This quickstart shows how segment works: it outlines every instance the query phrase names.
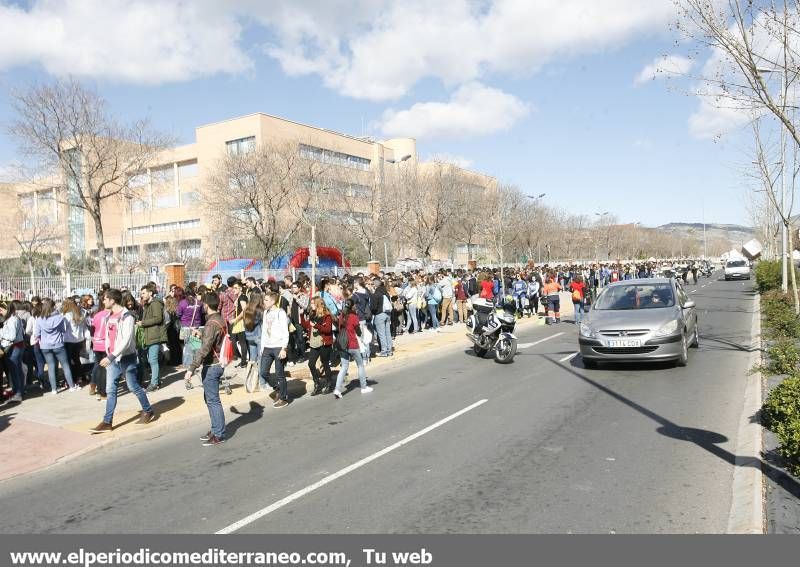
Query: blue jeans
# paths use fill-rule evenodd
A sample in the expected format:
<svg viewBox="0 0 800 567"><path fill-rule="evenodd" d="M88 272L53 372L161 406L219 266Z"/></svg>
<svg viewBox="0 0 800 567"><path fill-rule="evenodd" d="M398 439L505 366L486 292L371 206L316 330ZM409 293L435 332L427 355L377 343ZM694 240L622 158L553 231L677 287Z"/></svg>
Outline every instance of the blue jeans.
<svg viewBox="0 0 800 567"><path fill-rule="evenodd" d="M406 319L406 331L408 332L413 324L415 332L421 331L417 316L417 306L409 302L406 306L406 310L407 314Z"/></svg>
<svg viewBox="0 0 800 567"><path fill-rule="evenodd" d="M146 355L146 358L151 370L151 374L150 385L159 385L160 368L159 363L159 357L161 350L161 344L147 345L143 350L143 354Z"/></svg>
<svg viewBox="0 0 800 567"><path fill-rule="evenodd" d="M434 330L439 328L439 323L437 313L437 304L428 304L427 308L430 315L431 322L431 326Z"/></svg>
<svg viewBox="0 0 800 567"><path fill-rule="evenodd" d="M248 360L252 362L256 362L259 357L258 348L259 350L259 343L253 342L247 342L248 350L248 356L249 354Z"/></svg>
<svg viewBox="0 0 800 567"><path fill-rule="evenodd" d="M225 417L219 394L220 381L224 370L220 365L203 365L201 371L201 377L204 393L204 399L208 409L211 423L211 431L213 435L221 439L225 436Z"/></svg>
<svg viewBox="0 0 800 567"><path fill-rule="evenodd" d="M392 352L391 320L390 314L384 312L374 316L373 322L377 332L381 349L381 353L388 354Z"/></svg>
<svg viewBox="0 0 800 567"><path fill-rule="evenodd" d="M9 346L6 350L4 361L5 366L10 378L14 395L20 395L24 394L25 386L25 377L22 370L22 356L24 351L24 347Z"/></svg>
<svg viewBox="0 0 800 567"><path fill-rule="evenodd" d="M366 372L363 358L359 349L348 349L347 353L341 353L341 367L337 377L336 385L335 389L341 393L344 381L348 373L349 363L351 359L355 359L357 366L360 385L361 389L367 387Z"/></svg>
<svg viewBox="0 0 800 567"><path fill-rule="evenodd" d="M583 318L583 314L585 313L585 309L584 302L582 301L577 303L573 303L574 307L575 321L576 324L580 324Z"/></svg>
<svg viewBox="0 0 800 567"><path fill-rule="evenodd" d="M284 371L284 362L280 357L281 348L271 348L265 347L262 351L259 375L259 383L262 390L266 389L267 384L279 392L280 399L288 401L288 389ZM275 379L271 380L270 372L274 360L276 366Z"/></svg>
<svg viewBox="0 0 800 567"><path fill-rule="evenodd" d="M74 385L73 379L69 364L68 356L65 347L62 346L55 349L40 349L47 363L49 382L50 380L51 391L55 392L57 389L56 374L57 364L56 359L60 364L68 385L71 389Z"/></svg>
<svg viewBox="0 0 800 567"><path fill-rule="evenodd" d="M137 380L138 357L136 353L132 353L121 357L112 362L106 369L106 389L107 399L106 410L103 421L111 425L117 401L117 387L118 379L124 374L128 390L135 395L138 399L143 411L151 413L152 409L144 389L139 384Z"/></svg>
<svg viewBox="0 0 800 567"><path fill-rule="evenodd" d="M190 340L187 338L184 342L182 357L182 362L184 366L188 367L192 362L197 349L193 349L190 345Z"/></svg>

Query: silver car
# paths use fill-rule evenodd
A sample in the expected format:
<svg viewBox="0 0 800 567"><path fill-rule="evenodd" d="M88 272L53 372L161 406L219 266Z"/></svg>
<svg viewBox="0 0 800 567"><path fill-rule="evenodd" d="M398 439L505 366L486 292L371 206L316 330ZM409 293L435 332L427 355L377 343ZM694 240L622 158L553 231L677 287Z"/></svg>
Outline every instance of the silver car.
<svg viewBox="0 0 800 567"><path fill-rule="evenodd" d="M675 361L678 366L685 366L688 362L688 346L699 347L699 336L697 316L694 301L690 300L678 282L670 278L622 280L608 286L600 293L579 327L579 348L585 367L592 368L600 361Z"/></svg>

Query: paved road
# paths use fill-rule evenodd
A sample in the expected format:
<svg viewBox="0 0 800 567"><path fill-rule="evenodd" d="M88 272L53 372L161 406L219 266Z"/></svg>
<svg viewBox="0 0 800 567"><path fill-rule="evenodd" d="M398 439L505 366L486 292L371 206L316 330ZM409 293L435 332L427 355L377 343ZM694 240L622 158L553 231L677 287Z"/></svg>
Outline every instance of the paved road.
<svg viewBox="0 0 800 567"><path fill-rule="evenodd" d="M512 365L502 366L461 351L433 352L427 358L375 376L375 392L365 396L355 389L342 399L300 399L283 411L254 406L249 414L231 415L230 440L222 447L202 448L198 439L206 424L124 448L106 450L38 474L0 484L2 532L216 532L293 494L295 499L242 527L239 532L366 533L472 532L495 533L601 533L724 532L731 506L734 448L743 399L754 299L749 282L704 281L689 288L700 312L702 348L692 351L687 368L618 366L585 371L579 357L562 361L577 350L576 328L571 324L526 329L520 339L526 346ZM379 452L484 399L478 406L386 453ZM306 488L370 456L374 459L307 493Z"/></svg>

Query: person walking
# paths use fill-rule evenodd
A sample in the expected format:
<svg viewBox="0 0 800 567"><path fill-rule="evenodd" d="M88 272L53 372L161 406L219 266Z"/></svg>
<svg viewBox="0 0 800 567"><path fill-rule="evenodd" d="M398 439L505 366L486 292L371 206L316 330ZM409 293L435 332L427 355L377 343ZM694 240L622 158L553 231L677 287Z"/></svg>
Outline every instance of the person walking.
<svg viewBox="0 0 800 567"><path fill-rule="evenodd" d="M582 276L578 275L570 285L570 290L572 294L572 301L574 308L575 324L579 325L583 318L585 311L586 286Z"/></svg>
<svg viewBox="0 0 800 567"><path fill-rule="evenodd" d="M81 361L81 354L84 344L86 331L87 329L85 319L78 304L72 298L68 298L63 301L61 311L67 324L65 336L64 340L74 383L83 383L83 367Z"/></svg>
<svg viewBox="0 0 800 567"><path fill-rule="evenodd" d="M106 368L100 365L100 361L105 357L106 350L105 343L107 319L111 315L111 311L102 306L102 300L100 308L92 318L92 347L95 361L91 373L91 378L90 395L95 395L98 400L107 398L106 387L107 375Z"/></svg>
<svg viewBox="0 0 800 567"><path fill-rule="evenodd" d="M138 400L142 409L138 423L147 424L156 419L156 415L147 397L145 390L138 384L137 377L138 358L135 340L135 318L122 304L122 293L115 289L111 289L103 295L103 307L110 312L106 322L105 355L100 364L107 372L106 390L107 396L105 414L102 421L89 431L99 433L113 431L113 418L117 402L118 379L124 375L128 389Z"/></svg>
<svg viewBox="0 0 800 567"><path fill-rule="evenodd" d="M285 407L289 402L288 390L284 368L289 340L288 319L286 312L277 305L279 298L278 293L270 292L263 295L263 303L264 309L262 326L261 345L262 350L259 377L260 388L265 391L267 384L273 388L270 397L274 402L272 407L279 408ZM275 365L275 378L271 379L271 368L274 361Z"/></svg>
<svg viewBox="0 0 800 567"><path fill-rule="evenodd" d="M347 377L350 361L355 360L358 370L358 376L362 394L372 392L373 388L367 385L366 371L361 352L359 339L360 327L358 315L354 311L354 304L352 299L346 299L339 317L339 333L345 333L347 349L340 349L341 367L337 377L336 385L333 394L336 399L341 399L343 395L342 391L345 378Z"/></svg>
<svg viewBox="0 0 800 567"><path fill-rule="evenodd" d="M545 282L542 292L543 297L545 297L547 302L546 313L547 318L546 323L549 324L560 323L560 299L559 292L561 291L561 287L553 275L548 275Z"/></svg>
<svg viewBox="0 0 800 567"><path fill-rule="evenodd" d="M162 345L167 342L167 333L165 321L165 308L163 302L155 296L154 291L148 284L140 289L140 295L142 310L142 319L135 324L143 329L143 357L149 365L151 372L150 384L146 390L152 393L160 388L160 366L159 361Z"/></svg>
<svg viewBox="0 0 800 567"><path fill-rule="evenodd" d="M226 324L218 310L220 298L216 293L210 292L205 295L203 299L206 320L201 339L201 345L188 367L184 376L184 381L190 383L193 375L200 368L205 402L208 410L211 424L211 429L200 438L204 446L215 446L225 442L225 417L219 394L220 383L224 370L219 361L219 356L226 333ZM199 330L194 330L195 336L200 336Z"/></svg>
<svg viewBox="0 0 800 567"><path fill-rule="evenodd" d="M333 377L330 363L333 355L333 319L322 298L316 296L312 301L308 317L304 319L304 324L309 333L309 351L308 366L314 382L314 389L310 396L314 396L324 393L330 393L333 388ZM324 376L319 373L318 360L322 365Z"/></svg>

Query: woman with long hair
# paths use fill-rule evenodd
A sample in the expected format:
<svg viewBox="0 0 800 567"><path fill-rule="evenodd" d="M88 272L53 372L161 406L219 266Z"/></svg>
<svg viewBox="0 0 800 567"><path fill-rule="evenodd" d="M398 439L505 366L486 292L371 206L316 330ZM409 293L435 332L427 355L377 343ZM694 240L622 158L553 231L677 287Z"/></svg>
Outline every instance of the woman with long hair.
<svg viewBox="0 0 800 567"><path fill-rule="evenodd" d="M68 324L62 314L56 311L54 302L49 297L42 300L39 312L35 322L34 340L38 340L43 355L46 361L52 395L57 393L56 371L59 362L70 391L76 391L80 389L73 381L73 377L65 344Z"/></svg>
<svg viewBox="0 0 800 567"><path fill-rule="evenodd" d="M360 325L358 316L355 311L353 300L349 298L344 301L342 311L339 316L339 333L345 333L347 338L347 350L340 350L341 368L337 377L336 386L333 393L336 399L341 399L344 381L347 376L350 360L355 360L358 368L358 375L362 394L372 392L374 388L368 387L364 360L361 354L359 337L360 333Z"/></svg>
<svg viewBox="0 0 800 567"><path fill-rule="evenodd" d="M62 307L61 312L67 323L67 332L64 339L73 379L76 382L83 379L83 371L80 356L85 341L86 325L85 318L78 305L72 298L67 298L62 303Z"/></svg>
<svg viewBox="0 0 800 567"><path fill-rule="evenodd" d="M408 334L421 331L420 325L418 321L418 301L419 291L416 279L413 275L409 277L407 285L402 292L406 302L406 310L407 312L405 329Z"/></svg>
<svg viewBox="0 0 800 567"><path fill-rule="evenodd" d="M309 333L309 351L308 366L313 378L315 387L310 395L315 396L321 393L330 393L333 386L333 374L331 368L330 361L333 354L333 319L323 299L319 297L313 297L307 318L303 318L303 325ZM318 359L322 363L325 378L320 374L317 364Z"/></svg>
<svg viewBox="0 0 800 567"><path fill-rule="evenodd" d="M255 364L259 357L260 351L261 330L263 317L263 301L259 301L255 296L261 294L254 294L254 301L249 301L243 315L243 321L244 331L248 353L248 364Z"/></svg>
<svg viewBox="0 0 800 567"><path fill-rule="evenodd" d="M187 368L192 361L196 350L193 346L192 333L204 324L204 311L202 302L200 299L205 291L204 285L197 289L190 285L186 291L185 296L179 301L176 313L180 321L180 330L179 339L183 342L182 365ZM191 388L190 380L187 384L187 389Z"/></svg>
<svg viewBox="0 0 800 567"><path fill-rule="evenodd" d="M181 348L179 338L180 326L181 326L177 311L178 301L176 291L180 289L176 287L172 294L166 297L164 301L164 308L169 317L169 322L166 328L167 336L167 347L169 350L169 363L173 366L177 366L181 364Z"/></svg>
<svg viewBox="0 0 800 567"><path fill-rule="evenodd" d="M3 325L0 329L0 347L5 353L2 361L12 384L13 395L10 401L21 402L25 391L25 378L22 367L22 360L24 352L24 324L18 313L21 309L22 304L18 301L12 301L0 314L5 317Z"/></svg>

